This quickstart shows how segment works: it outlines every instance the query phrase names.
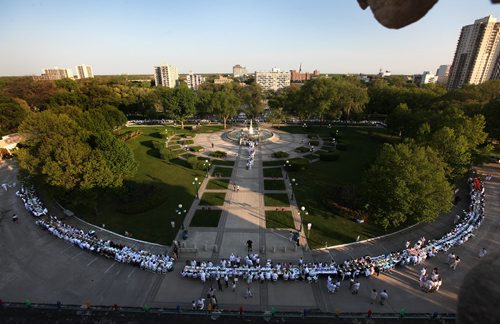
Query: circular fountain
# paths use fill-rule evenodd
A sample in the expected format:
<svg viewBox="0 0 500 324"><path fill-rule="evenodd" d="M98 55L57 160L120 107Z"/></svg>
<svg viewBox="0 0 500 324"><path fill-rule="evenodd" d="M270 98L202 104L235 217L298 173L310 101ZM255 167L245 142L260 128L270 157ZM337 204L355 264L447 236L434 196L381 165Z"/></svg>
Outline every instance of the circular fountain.
<svg viewBox="0 0 500 324"><path fill-rule="evenodd" d="M224 133L223 138L240 144L243 142L248 140L262 142L267 140L273 137L274 133L268 130L262 129L260 127L254 128L252 119L250 121L248 127L244 127L239 129L235 129L231 131Z"/></svg>

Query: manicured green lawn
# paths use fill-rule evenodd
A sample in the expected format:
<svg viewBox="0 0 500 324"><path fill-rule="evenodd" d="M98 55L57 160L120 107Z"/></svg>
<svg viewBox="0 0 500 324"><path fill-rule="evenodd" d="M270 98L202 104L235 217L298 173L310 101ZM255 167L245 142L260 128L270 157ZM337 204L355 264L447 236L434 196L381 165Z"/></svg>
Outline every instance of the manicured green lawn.
<svg viewBox="0 0 500 324"><path fill-rule="evenodd" d="M305 170L301 171L289 172L289 178L295 178L299 186L294 186L294 192L299 206L305 206L309 214L303 218L304 223L313 223L309 241L310 246L314 248L324 247L325 243L332 245L354 242L359 234L360 240L384 234L386 233L382 228L369 223L358 224L351 220L337 215L333 207L325 203L333 198L333 186L344 185L359 185L366 169L376 157L383 142L398 140L388 134L384 129L374 128L337 127L330 129L323 127L309 127L310 131L321 136L325 136L333 130L338 129L340 142L348 146L348 150L340 152L341 158L334 163L325 161L314 162ZM301 128L294 127L291 131L300 133Z"/></svg>
<svg viewBox="0 0 500 324"><path fill-rule="evenodd" d="M269 166L282 166L284 165L286 160L273 160L271 161L263 161L263 163L262 163L264 167Z"/></svg>
<svg viewBox="0 0 500 324"><path fill-rule="evenodd" d="M219 193L205 192L201 198L199 205L202 206L222 206L224 203L226 193L220 192L222 193Z"/></svg>
<svg viewBox="0 0 500 324"><path fill-rule="evenodd" d="M263 172L264 177L279 178L280 178L283 176L281 168L265 168L264 167Z"/></svg>
<svg viewBox="0 0 500 324"><path fill-rule="evenodd" d="M291 211L267 211L265 212L266 222L266 228L295 228L293 219Z"/></svg>
<svg viewBox="0 0 500 324"><path fill-rule="evenodd" d="M192 183L194 177L203 177L204 171L191 169L182 164L178 164L173 161L169 162L161 159L153 154L151 145L152 141L162 141L161 137L165 135L165 127L160 126L156 127L136 127L132 129L141 131L141 135L126 142L131 148L138 163L138 168L136 174L126 179L123 188L115 191L100 194L96 200L96 208L83 206L67 206L80 217L97 225L106 224L106 228L122 234L126 231L132 234L133 238L165 244L170 244L173 238L173 233L170 222L175 221L177 231L184 217L174 212L179 204L183 204L184 208L189 208L195 196L195 188ZM129 130L124 128L123 132Z"/></svg>
<svg viewBox="0 0 500 324"><path fill-rule="evenodd" d="M213 171L212 175L216 177L231 177L231 176L233 169L234 168L222 167L215 167L214 171Z"/></svg>
<svg viewBox="0 0 500 324"><path fill-rule="evenodd" d="M225 160L213 159L212 162L213 165L230 166L234 166L234 161L229 160Z"/></svg>
<svg viewBox="0 0 500 324"><path fill-rule="evenodd" d="M221 216L222 211L220 210L204 210L198 209L195 213L191 221L190 226L193 227L217 227Z"/></svg>
<svg viewBox="0 0 500 324"><path fill-rule="evenodd" d="M286 189L285 184L283 180L264 180L264 189L267 190L284 190Z"/></svg>
<svg viewBox="0 0 500 324"><path fill-rule="evenodd" d="M289 196L285 193L286 194L265 194L264 197L264 205L266 206L281 207L287 207L290 205L288 197Z"/></svg>
<svg viewBox="0 0 500 324"><path fill-rule="evenodd" d="M206 187L206 189L227 189L229 184L229 179L210 179Z"/></svg>

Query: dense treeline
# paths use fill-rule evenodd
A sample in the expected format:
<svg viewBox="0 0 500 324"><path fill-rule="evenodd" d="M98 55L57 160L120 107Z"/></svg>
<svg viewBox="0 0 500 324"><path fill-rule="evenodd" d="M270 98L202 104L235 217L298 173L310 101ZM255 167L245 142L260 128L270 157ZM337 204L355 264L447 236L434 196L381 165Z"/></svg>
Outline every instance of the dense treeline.
<svg viewBox="0 0 500 324"><path fill-rule="evenodd" d="M476 159L491 149L486 139L500 139L500 81L490 81L480 85L470 85L450 92L438 84L419 87L407 83L404 77L379 78L367 85L352 77L341 77L319 78L307 82L302 86L293 85L275 92L262 90L255 84L232 83L221 85L205 83L194 93L183 84L175 89L151 86L150 82L129 82L123 77L110 77L82 80L34 81L29 78L0 79L0 134L7 134L18 130L30 135L19 154L20 166L32 173L42 175L48 184L68 190L85 190L120 186L123 177L132 172L136 166L130 150L112 131L126 123L125 115L146 118L169 118L177 120L183 128L185 120L194 117L216 117L225 123L242 111L252 117L261 116L267 103L266 119L277 124L290 117L323 121L338 119L356 119L374 116L385 119L388 129L401 138L401 144L384 146L379 157L367 172L365 184L365 207L375 221L384 226L397 226L408 221L423 221L431 219L451 206L451 185L466 174Z"/></svg>

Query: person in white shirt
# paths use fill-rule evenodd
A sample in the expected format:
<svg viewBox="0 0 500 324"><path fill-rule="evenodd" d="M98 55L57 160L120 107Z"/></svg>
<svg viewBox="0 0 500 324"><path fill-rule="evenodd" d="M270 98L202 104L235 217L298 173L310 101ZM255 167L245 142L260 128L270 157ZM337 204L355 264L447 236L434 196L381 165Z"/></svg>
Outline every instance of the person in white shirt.
<svg viewBox="0 0 500 324"><path fill-rule="evenodd" d="M484 248L482 248L479 253L479 258L480 258L484 257L487 253L487 250Z"/></svg>

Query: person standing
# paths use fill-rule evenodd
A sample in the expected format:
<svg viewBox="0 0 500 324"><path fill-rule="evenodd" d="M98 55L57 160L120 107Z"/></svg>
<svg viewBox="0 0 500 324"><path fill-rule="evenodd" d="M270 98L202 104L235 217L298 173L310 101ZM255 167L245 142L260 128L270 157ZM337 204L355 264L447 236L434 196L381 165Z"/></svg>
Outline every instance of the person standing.
<svg viewBox="0 0 500 324"><path fill-rule="evenodd" d="M386 301L387 301L389 297L387 291L385 289L379 294L380 298L380 304L383 305L384 305Z"/></svg>
<svg viewBox="0 0 500 324"><path fill-rule="evenodd" d="M479 253L479 258L480 258L484 257L487 253L487 250L484 248L482 248Z"/></svg>
<svg viewBox="0 0 500 324"><path fill-rule="evenodd" d="M249 239L246 243L247 247L248 254L249 253L253 252L252 251L252 249L253 241Z"/></svg>
<svg viewBox="0 0 500 324"><path fill-rule="evenodd" d="M220 277L218 277L217 280L218 289L219 291L223 291L222 284Z"/></svg>
<svg viewBox="0 0 500 324"><path fill-rule="evenodd" d="M456 256L455 260L451 263L450 268L453 268L451 269L456 270L456 268L458 264L460 261L460 260L459 256Z"/></svg>
<svg viewBox="0 0 500 324"><path fill-rule="evenodd" d="M15 214L13 214L12 219L14 223L17 223L18 221L18 216Z"/></svg>
<svg viewBox="0 0 500 324"><path fill-rule="evenodd" d="M252 298L253 296L250 285L248 285L247 288L245 296L245 298Z"/></svg>
<svg viewBox="0 0 500 324"><path fill-rule="evenodd" d="M233 281L231 286L232 292L235 292L236 290L236 283L237 282Z"/></svg>

